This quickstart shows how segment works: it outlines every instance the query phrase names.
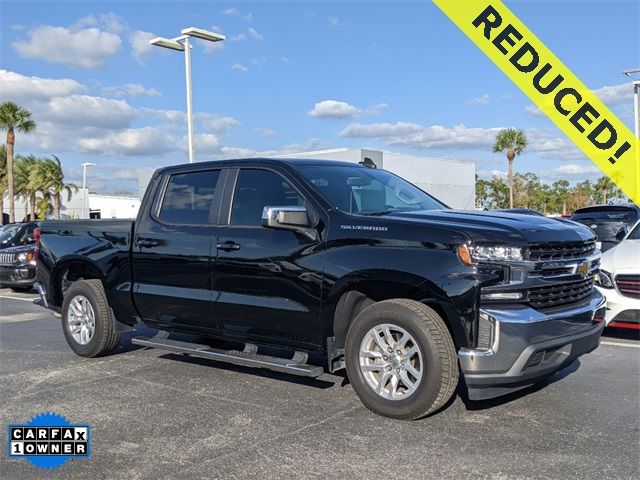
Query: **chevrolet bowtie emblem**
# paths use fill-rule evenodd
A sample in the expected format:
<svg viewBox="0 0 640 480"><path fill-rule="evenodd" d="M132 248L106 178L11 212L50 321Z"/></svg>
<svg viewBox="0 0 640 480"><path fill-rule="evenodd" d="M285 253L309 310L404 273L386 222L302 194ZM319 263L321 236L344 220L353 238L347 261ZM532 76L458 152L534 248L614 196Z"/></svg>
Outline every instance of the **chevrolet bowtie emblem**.
<svg viewBox="0 0 640 480"><path fill-rule="evenodd" d="M589 273L590 269L590 265L587 261L577 266L577 273L578 273L583 277L587 277Z"/></svg>

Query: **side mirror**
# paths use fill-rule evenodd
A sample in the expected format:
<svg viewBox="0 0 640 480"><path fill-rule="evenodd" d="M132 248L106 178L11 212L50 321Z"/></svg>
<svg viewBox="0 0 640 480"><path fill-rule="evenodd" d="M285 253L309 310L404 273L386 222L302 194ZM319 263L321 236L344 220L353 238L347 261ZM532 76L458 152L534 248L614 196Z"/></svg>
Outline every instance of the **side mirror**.
<svg viewBox="0 0 640 480"><path fill-rule="evenodd" d="M622 227L617 233L616 236L616 240L620 242L621 241L625 238L628 232L628 227L624 226L626 227Z"/></svg>
<svg viewBox="0 0 640 480"><path fill-rule="evenodd" d="M271 228L289 230L298 232L313 240L316 240L316 231L311 228L311 223L306 208L302 206L265 206L262 215L262 224L264 227Z"/></svg>

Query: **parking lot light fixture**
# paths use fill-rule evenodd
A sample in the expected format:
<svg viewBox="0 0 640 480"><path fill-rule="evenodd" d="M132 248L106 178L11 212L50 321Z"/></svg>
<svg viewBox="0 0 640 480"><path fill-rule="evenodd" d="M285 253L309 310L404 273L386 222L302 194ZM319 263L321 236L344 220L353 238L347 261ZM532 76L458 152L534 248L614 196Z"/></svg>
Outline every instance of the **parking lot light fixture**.
<svg viewBox="0 0 640 480"><path fill-rule="evenodd" d="M178 51L184 51L185 57L186 92L187 110L187 127L188 141L189 163L195 162L194 143L193 139L194 133L192 103L191 59L191 47L190 38L193 37L212 42L224 41L226 36L195 27L189 27L181 30L181 36L170 39L162 37L157 37L151 40L149 44Z"/></svg>

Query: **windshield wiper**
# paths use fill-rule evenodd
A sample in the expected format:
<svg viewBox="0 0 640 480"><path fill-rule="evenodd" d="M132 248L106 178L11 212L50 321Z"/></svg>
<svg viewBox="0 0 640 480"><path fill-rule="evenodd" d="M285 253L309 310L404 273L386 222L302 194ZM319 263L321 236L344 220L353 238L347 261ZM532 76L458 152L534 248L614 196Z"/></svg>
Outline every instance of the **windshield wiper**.
<svg viewBox="0 0 640 480"><path fill-rule="evenodd" d="M389 210L386 210L382 211L365 213L362 215L371 216L382 216L390 214L396 212L396 211Z"/></svg>

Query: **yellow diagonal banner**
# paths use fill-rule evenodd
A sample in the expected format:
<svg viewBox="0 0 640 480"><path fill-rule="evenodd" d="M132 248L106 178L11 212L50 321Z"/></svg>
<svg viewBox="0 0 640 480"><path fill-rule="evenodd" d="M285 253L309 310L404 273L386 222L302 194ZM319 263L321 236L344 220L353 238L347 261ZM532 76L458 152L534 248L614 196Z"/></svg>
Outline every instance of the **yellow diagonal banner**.
<svg viewBox="0 0 640 480"><path fill-rule="evenodd" d="M432 0L581 150L638 205L640 205L640 143L631 131L499 0ZM549 15L553 15L553 4L546 3L544 7L550 10ZM571 41L579 45L574 37Z"/></svg>

